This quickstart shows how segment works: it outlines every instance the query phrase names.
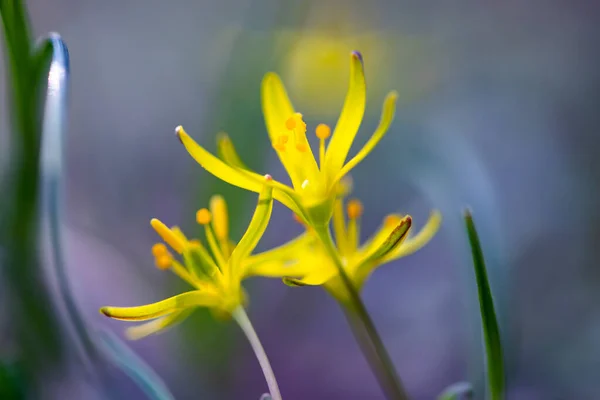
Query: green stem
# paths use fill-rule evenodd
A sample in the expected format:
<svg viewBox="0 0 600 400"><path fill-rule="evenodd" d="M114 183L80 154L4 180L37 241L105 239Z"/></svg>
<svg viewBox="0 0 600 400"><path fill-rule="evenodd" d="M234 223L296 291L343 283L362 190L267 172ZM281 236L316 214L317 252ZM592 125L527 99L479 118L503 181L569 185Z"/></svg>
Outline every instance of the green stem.
<svg viewBox="0 0 600 400"><path fill-rule="evenodd" d="M252 324L247 315L243 307L239 306L233 311L232 316L238 323L240 327L245 334L253 349L261 367L267 383L272 400L280 400L282 399L276 379L265 351Z"/></svg>
<svg viewBox="0 0 600 400"><path fill-rule="evenodd" d="M399 378L392 361L374 324L358 292L345 270L343 263L335 246L328 226L315 227L316 232L329 255L336 265L342 282L347 292L347 301L340 301L353 332L381 387L388 399L407 400L408 397Z"/></svg>

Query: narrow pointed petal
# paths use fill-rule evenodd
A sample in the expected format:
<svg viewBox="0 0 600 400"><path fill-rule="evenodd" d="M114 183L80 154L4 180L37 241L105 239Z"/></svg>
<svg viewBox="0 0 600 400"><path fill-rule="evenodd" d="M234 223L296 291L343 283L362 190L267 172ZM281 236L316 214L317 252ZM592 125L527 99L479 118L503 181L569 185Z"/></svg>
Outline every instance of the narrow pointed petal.
<svg viewBox="0 0 600 400"><path fill-rule="evenodd" d="M342 167L346 159L351 146L358 131L365 111L366 95L366 87L362 57L359 52L352 52L350 59L350 79L349 86L344 105L326 152L326 172L331 179L336 176Z"/></svg>
<svg viewBox="0 0 600 400"><path fill-rule="evenodd" d="M332 278L337 275L338 272L335 266L331 265L331 263L321 265L316 271L313 265L313 272L301 278L286 277L283 280L284 283L289 286L316 286L321 285L325 283Z"/></svg>
<svg viewBox="0 0 600 400"><path fill-rule="evenodd" d="M372 136L357 154L349 161L342 168L337 174L333 180L334 184L338 182L341 178L347 174L367 156L372 151L387 132L394 118L395 112L395 108L398 95L396 92L390 92L387 96L384 102L379 124Z"/></svg>
<svg viewBox="0 0 600 400"><path fill-rule="evenodd" d="M182 309L192 307L206 306L209 307L217 305L219 299L214 293L206 293L196 290L177 295L159 302L141 306L133 307L104 307L99 310L104 315L114 319L132 321L140 321L153 319L161 317Z"/></svg>
<svg viewBox="0 0 600 400"><path fill-rule="evenodd" d="M336 244L341 254L344 255L348 254L348 241L345 218L344 215L344 209L342 197L335 200L332 219L333 232L334 232Z"/></svg>
<svg viewBox="0 0 600 400"><path fill-rule="evenodd" d="M244 273L242 264L244 259L250 255L255 248L265 231L271 216L273 205L273 188L265 184L259 196L257 206L249 225L245 233L232 253L230 260L228 264L229 268L235 268L235 271L229 271L231 279L239 278Z"/></svg>
<svg viewBox="0 0 600 400"><path fill-rule="evenodd" d="M442 220L442 216L440 212L435 209L431 214L425 226L414 236L410 236L397 248L383 259L382 262L388 262L395 259L409 255L420 249L428 243L438 231Z"/></svg>
<svg viewBox="0 0 600 400"><path fill-rule="evenodd" d="M250 178L260 183L264 183L264 176L257 173L247 168L239 156L232 141L228 138L227 134L220 134L217 142L218 150L220 156L224 162L233 167ZM267 184L275 189L279 190L288 194L291 196L297 196L292 188L273 179L267 182Z"/></svg>
<svg viewBox="0 0 600 400"><path fill-rule="evenodd" d="M161 332L181 322L189 316L194 310L190 308L173 312L170 314L160 318L132 327L127 328L125 332L126 337L130 340L138 340L147 337L147 336Z"/></svg>
<svg viewBox="0 0 600 400"><path fill-rule="evenodd" d="M361 256L372 253L375 249L382 245L396 226L400 223L404 216L400 214L393 213L386 216L383 222L377 231L366 240L360 247L358 251Z"/></svg>
<svg viewBox="0 0 600 400"><path fill-rule="evenodd" d="M214 156L199 145L184 131L182 127L178 127L176 131L181 141L184 145L191 156L205 169L210 173L222 180L235 186L258 193L260 193L264 183L264 177L248 170L234 167ZM295 195L290 188L274 180L268 183L275 188L274 197L291 210L299 214L303 214Z"/></svg>
<svg viewBox="0 0 600 400"><path fill-rule="evenodd" d="M262 185L259 181L254 180L239 170L227 164L207 151L199 145L186 133L182 127L177 127L176 133L190 155L206 170L218 178L235 186L258 193L261 191Z"/></svg>
<svg viewBox="0 0 600 400"><path fill-rule="evenodd" d="M365 255L364 262L368 262L382 259L389 254L395 249L402 244L403 240L406 239L408 233L412 223L412 220L410 216L405 216L391 232L382 244L372 249L370 253Z"/></svg>
<svg viewBox="0 0 600 400"><path fill-rule="evenodd" d="M276 143L280 135L286 132L286 122L295 112L280 77L276 74L271 72L266 74L263 79L261 86L261 99L264 118L271 143ZM288 173L294 187L300 187L304 178L298 174L293 161L286 152L275 149L278 156L282 164Z"/></svg>
<svg viewBox="0 0 600 400"><path fill-rule="evenodd" d="M400 246L408 234L412 221L410 216L405 216L400 222L391 232L386 239L378 246L372 246L370 252L364 255L362 260L359 263L354 275L355 283L358 288L362 287L365 281L375 268L382 264L382 260L399 246Z"/></svg>
<svg viewBox="0 0 600 400"><path fill-rule="evenodd" d="M312 251L314 247L316 238L312 235L305 233L282 245L267 251L247 257L243 261L244 276L253 276L257 275L268 276L278 276L272 275L266 271L268 271L274 268L292 268L292 262L301 259L306 252ZM297 275L297 272L284 275ZM294 264L294 271L299 269Z"/></svg>
<svg viewBox="0 0 600 400"><path fill-rule="evenodd" d="M227 134L222 132L217 135L217 151L220 158L228 164L234 167L249 170L249 168L244 164L236 150L231 140Z"/></svg>

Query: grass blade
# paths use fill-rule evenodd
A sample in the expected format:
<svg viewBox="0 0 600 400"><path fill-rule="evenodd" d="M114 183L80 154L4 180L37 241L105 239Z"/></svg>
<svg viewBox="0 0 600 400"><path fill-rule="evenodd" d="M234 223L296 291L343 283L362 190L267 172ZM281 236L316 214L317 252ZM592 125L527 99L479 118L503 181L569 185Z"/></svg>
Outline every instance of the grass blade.
<svg viewBox="0 0 600 400"><path fill-rule="evenodd" d="M500 336L491 289L489 283L484 258L476 228L470 211L467 210L464 215L466 227L471 249L477 283L484 340L485 344L487 380L489 394L492 400L499 400L504 398L505 380L503 354Z"/></svg>
<svg viewBox="0 0 600 400"><path fill-rule="evenodd" d="M151 400L174 400L174 398L160 377L141 359L124 343L113 333L107 330L102 330L97 333L100 347L108 359L112 362L129 376Z"/></svg>

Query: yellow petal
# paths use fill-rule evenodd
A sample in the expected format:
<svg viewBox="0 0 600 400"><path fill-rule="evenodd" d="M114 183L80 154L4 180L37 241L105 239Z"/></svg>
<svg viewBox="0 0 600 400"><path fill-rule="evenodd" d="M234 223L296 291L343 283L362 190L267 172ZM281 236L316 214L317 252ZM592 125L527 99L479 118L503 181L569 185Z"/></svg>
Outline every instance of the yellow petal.
<svg viewBox="0 0 600 400"><path fill-rule="evenodd" d="M231 254L230 261L228 262L229 276L232 280L241 279L243 272L243 260L250 255L255 248L265 231L271 216L273 205L273 188L265 184L259 196L257 206L249 225L245 233Z"/></svg>
<svg viewBox="0 0 600 400"><path fill-rule="evenodd" d="M183 310L175 311L168 315L136 326L127 328L125 332L126 337L130 340L138 340L148 336L154 334L164 331L168 328L183 321L186 318L193 312L193 309L185 309Z"/></svg>
<svg viewBox="0 0 600 400"><path fill-rule="evenodd" d="M403 217L402 215L398 214L388 214L379 229L366 241L361 246L358 251L360 255L370 254L377 248L383 244L395 227L399 225Z"/></svg>
<svg viewBox="0 0 600 400"><path fill-rule="evenodd" d="M232 142L226 134L222 133L219 136L217 143L219 153L224 162L233 167L243 174L259 183L264 184L264 176L252 171L246 167L240 158ZM279 190L284 192L295 198L296 194L292 188L273 179L267 182L267 184L277 190Z"/></svg>
<svg viewBox="0 0 600 400"><path fill-rule="evenodd" d="M341 169L360 126L365 111L366 95L366 87L363 67L362 56L357 52L352 52L350 59L350 78L349 87L341 113L328 146L326 154L326 172L329 179L333 179Z"/></svg>
<svg viewBox="0 0 600 400"><path fill-rule="evenodd" d="M333 230L335 237L336 245L338 249L342 255L347 255L349 251L348 238L348 233L346 227L343 202L342 197L335 200L332 220Z"/></svg>
<svg viewBox="0 0 600 400"><path fill-rule="evenodd" d="M261 183L252 179L237 169L227 164L207 151L199 145L186 133L181 126L175 129L178 136L191 156L206 170L218 178L233 185L241 188L259 193L262 187Z"/></svg>
<svg viewBox="0 0 600 400"><path fill-rule="evenodd" d="M229 245L229 217L226 202L222 196L218 195L213 195L210 200L209 205L210 211L213 217L212 220L212 227L219 242L222 253L226 259L228 259L232 250L232 249Z"/></svg>
<svg viewBox="0 0 600 400"><path fill-rule="evenodd" d="M421 248L431 240L440 227L442 219L442 214L437 210L433 210L426 224L416 235L409 237L397 248L383 259L382 262L387 262L413 253Z"/></svg>
<svg viewBox="0 0 600 400"><path fill-rule="evenodd" d="M266 74L263 79L261 87L261 100L264 117L271 143L276 143L280 135L286 132L286 122L295 112L282 82L278 75L272 72ZM295 171L293 160L285 156L285 152L276 150L281 162L291 179L294 187L299 187L305 179Z"/></svg>
<svg viewBox="0 0 600 400"><path fill-rule="evenodd" d="M375 261L383 258L399 246L400 246L407 236L412 223L412 220L410 216L405 216L393 230L389 234L384 242L377 247L373 246L370 252L364 255L363 262L369 262L375 260Z"/></svg>
<svg viewBox="0 0 600 400"><path fill-rule="evenodd" d="M265 272L272 268L276 268L283 265L291 266L294 261L302 258L306 254L314 248L316 238L311 234L305 233L284 244L277 247L255 255L251 255L242 261L245 271L244 276L252 276L256 275L271 276L278 276ZM289 275L297 275L291 273Z"/></svg>
<svg viewBox="0 0 600 400"><path fill-rule="evenodd" d="M264 176L249 171L234 167L214 156L199 145L186 133L181 126L176 129L179 137L189 153L200 165L213 175L222 180L235 186L258 193L260 193L264 183ZM293 191L288 187L286 188L292 192L290 193L285 192L286 186L272 179L268 184L277 188L274 193L275 198L293 211L299 214L303 213L299 207L297 199L292 196Z"/></svg>
<svg viewBox="0 0 600 400"><path fill-rule="evenodd" d="M212 293L205 293L197 290L188 292L154 303L146 305L134 307L104 307L99 310L104 315L114 319L132 321L140 321L158 318L171 313L185 308L203 306L211 307L218 304L218 297Z"/></svg>
<svg viewBox="0 0 600 400"><path fill-rule="evenodd" d="M390 92L387 96L384 102L379 124L374 133L360 151L347 163L342 167L333 180L334 184L347 174L371 152L387 132L394 118L395 111L395 107L398 95L396 92Z"/></svg>
<svg viewBox="0 0 600 400"><path fill-rule="evenodd" d="M411 225L411 217L406 215L400 222L389 234L385 241L378 246L372 246L369 254L364 255L361 261L359 261L353 276L355 284L358 288L362 287L367 277L371 274L373 270L383 263L382 260L400 246L407 236Z"/></svg>
<svg viewBox="0 0 600 400"><path fill-rule="evenodd" d="M336 267L330 262L326 264L321 264L318 268L314 269L311 273L301 278L297 278L287 277L283 279L284 283L290 286L303 286L307 285L316 286L321 285L325 283L335 276L338 272Z"/></svg>
<svg viewBox="0 0 600 400"><path fill-rule="evenodd" d="M217 149L219 157L231 166L247 170L250 170L243 162L237 152L230 138L225 132L220 132L222 133L217 134Z"/></svg>

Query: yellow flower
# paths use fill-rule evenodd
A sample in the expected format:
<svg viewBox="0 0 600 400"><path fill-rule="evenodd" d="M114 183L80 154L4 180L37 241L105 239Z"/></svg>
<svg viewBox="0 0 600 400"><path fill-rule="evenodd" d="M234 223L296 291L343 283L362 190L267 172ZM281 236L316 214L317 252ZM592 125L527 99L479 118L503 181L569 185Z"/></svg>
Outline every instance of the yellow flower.
<svg viewBox="0 0 600 400"><path fill-rule="evenodd" d="M360 290L371 273L378 267L384 264L413 253L428 243L438 230L441 222L441 214L437 211L433 211L424 227L414 236L410 236L412 217L393 214L387 215L378 231L361 245L360 240L360 221L363 211L363 205L357 200L350 200L347 204L345 217L342 199L337 198L333 214L333 229L335 237L337 257L342 261L346 274L356 289ZM250 274L268 275L275 276L272 271L281 271L281 265L287 265L297 275L284 278L284 282L292 286L311 285L323 285L333 296L342 301L347 299L347 292L339 275L339 270L319 238L311 228L307 226L307 232L295 240L276 250L278 254L273 256L267 253L250 257L249 262L252 262Z"/></svg>
<svg viewBox="0 0 600 400"><path fill-rule="evenodd" d="M246 232L236 246L228 237L228 219L226 203L221 196L213 196L210 201L209 209L203 208L196 213L196 219L199 224L204 225L208 249L198 240L188 240L178 227L169 228L157 219L151 219L151 225L165 242L180 256L183 262L178 261L162 242L151 247L157 268L165 270L169 269L192 286L194 290L151 304L134 307L104 307L100 310L104 315L116 319L130 321L152 321L127 329L126 334L131 339L138 339L160 331L184 319L197 307L208 307L219 313L228 315L245 302L245 296L240 282L251 274L252 262L248 262L248 258L257 245L267 226L272 212L273 201L271 185L263 184L256 209ZM288 274L288 268L280 267L279 277ZM267 183L272 177L263 177L263 182ZM276 277L277 267L272 272Z"/></svg>
<svg viewBox="0 0 600 400"><path fill-rule="evenodd" d="M364 115L366 96L366 89L362 56L357 52L352 52L350 58L350 83L343 108L333 133L327 125L319 123L314 132L320 141L317 160L306 137L307 127L301 114L295 111L280 79L275 73L267 73L263 79L261 93L264 116L271 143L287 172L291 181L291 186L273 180L270 184L273 189L273 197L288 207L304 221L313 226L325 226L331 219L338 183L346 174L367 156L384 136L393 120L397 93L391 92L385 100L379 125L372 136L358 153L347 162L348 154ZM176 133L190 154L201 166L222 180L245 189L257 192L261 187L261 175L251 171L242 163L232 143L224 133L219 136L218 144L221 160L197 144L182 128L178 126Z"/></svg>

